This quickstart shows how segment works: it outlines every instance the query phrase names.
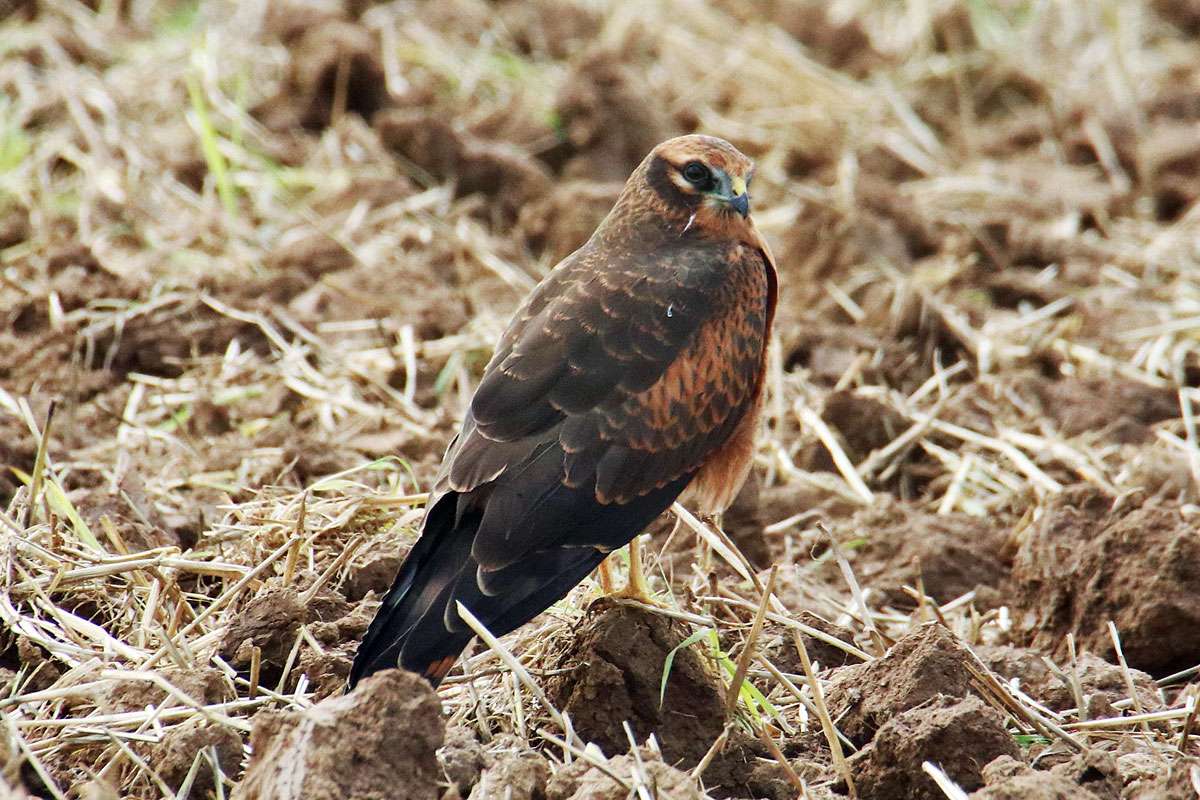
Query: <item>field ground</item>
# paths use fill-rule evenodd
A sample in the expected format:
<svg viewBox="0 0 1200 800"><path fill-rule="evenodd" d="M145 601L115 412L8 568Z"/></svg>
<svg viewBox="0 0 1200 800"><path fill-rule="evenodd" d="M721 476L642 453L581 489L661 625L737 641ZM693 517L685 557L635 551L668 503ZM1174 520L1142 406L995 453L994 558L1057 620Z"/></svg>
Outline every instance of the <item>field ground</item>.
<svg viewBox="0 0 1200 800"><path fill-rule="evenodd" d="M10 1L0 29L0 637L0 795L45 797L568 798L600 797L869 798L1193 798L1199 795L1200 488L1200 8L1194 0L1035 0L530 2L311 0L195 3ZM338 697L356 643L417 528L426 488L497 335L520 296L589 234L634 166L657 141L694 129L729 138L758 161L754 215L775 250L783 284L764 431L752 480L718 530L683 513L662 519L647 549L660 609L602 601L592 580L496 648L478 645L438 694L397 673Z"/></svg>

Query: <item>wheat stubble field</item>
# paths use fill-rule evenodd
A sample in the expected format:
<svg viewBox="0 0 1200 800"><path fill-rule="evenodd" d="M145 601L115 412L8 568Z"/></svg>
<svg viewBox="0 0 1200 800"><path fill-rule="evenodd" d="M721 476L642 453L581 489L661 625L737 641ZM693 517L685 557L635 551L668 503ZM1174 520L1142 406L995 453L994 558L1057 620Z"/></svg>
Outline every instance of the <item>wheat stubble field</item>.
<svg viewBox="0 0 1200 800"><path fill-rule="evenodd" d="M1193 1L909 0L902 2L368 2L361 0L181 3L60 1L0 3L0 10L0 375L0 796L68 798L747 798L1194 798L1200 795L1200 439L1200 7ZM513 636L472 649L435 695L398 673L340 695L354 649L419 526L426 490L500 329L525 291L592 232L631 170L658 141L693 130L725 137L758 161L753 213L779 260L781 294L763 430L752 479L724 520L698 520L681 509L656 522L646 550L659 608L602 600L593 580Z"/></svg>

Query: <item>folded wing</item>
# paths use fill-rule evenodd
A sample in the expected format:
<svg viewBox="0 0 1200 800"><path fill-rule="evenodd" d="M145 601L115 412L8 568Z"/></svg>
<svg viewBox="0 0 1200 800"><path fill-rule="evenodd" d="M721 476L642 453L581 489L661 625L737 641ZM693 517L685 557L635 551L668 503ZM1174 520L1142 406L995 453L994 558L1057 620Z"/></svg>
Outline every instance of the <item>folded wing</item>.
<svg viewBox="0 0 1200 800"><path fill-rule="evenodd" d="M359 651L350 681L397 663L439 681L471 636L455 609L461 601L497 635L513 630L561 598L612 550L626 543L672 503L704 463L730 436L757 400L774 296L773 270L765 251L740 245L703 246L692 240L686 247L657 247L641 259L607 252L601 265L586 247L557 268L529 298L501 340L477 390L463 427L448 450L419 542L408 557Z"/></svg>

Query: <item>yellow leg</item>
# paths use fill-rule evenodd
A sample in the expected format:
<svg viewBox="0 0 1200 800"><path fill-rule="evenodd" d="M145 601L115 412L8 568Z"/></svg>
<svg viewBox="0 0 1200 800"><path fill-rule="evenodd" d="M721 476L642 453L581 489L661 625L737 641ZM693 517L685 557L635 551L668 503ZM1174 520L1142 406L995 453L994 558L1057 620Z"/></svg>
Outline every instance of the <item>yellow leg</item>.
<svg viewBox="0 0 1200 800"><path fill-rule="evenodd" d="M612 574L612 569L609 558L607 556L598 566L596 570L602 593L605 595L610 595L614 593L615 587Z"/></svg>
<svg viewBox="0 0 1200 800"><path fill-rule="evenodd" d="M632 599L647 604L656 605L645 582L641 557L641 548L639 537L636 537L629 542L629 569L628 582L625 588L618 592L611 594L616 597Z"/></svg>

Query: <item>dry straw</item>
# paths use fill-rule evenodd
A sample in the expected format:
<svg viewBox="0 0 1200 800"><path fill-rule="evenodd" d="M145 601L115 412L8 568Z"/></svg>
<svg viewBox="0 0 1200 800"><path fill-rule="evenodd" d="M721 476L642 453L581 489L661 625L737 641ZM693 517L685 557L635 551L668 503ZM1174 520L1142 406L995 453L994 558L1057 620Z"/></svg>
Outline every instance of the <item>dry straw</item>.
<svg viewBox="0 0 1200 800"><path fill-rule="evenodd" d="M0 399L5 441L35 455L0 515L0 619L25 659L2 687L3 737L57 799L85 779L118 787L123 798L182 797L150 754L171 733L197 720L244 736L259 710L308 708L316 698L305 665L332 648L303 624L287 645L282 675L269 681L259 648L237 669L219 654L228 627L269 586L293 590L306 602L343 589L381 554L398 552L416 534L433 468L505 318L543 271L514 224L491 225L493 199L469 196L385 149L338 84L331 127L303 137L301 156L247 110L284 86L287 52L265 32L271 3L239 3L224 13L161 18L155 4L47 2L32 23L0 22L0 215L19 208L29 235L0 253L4 318L42 324L42 349L12 350ZM1156 424L1146 445L1116 445L1094 430L1066 436L1051 414L1013 386L1041 369L1159 389L1193 383L1200 345L1200 206L1158 220L1148 196L1110 214L1147 163L1129 164L1100 108L1129 121L1141 161L1175 141L1146 127L1150 105L1200 59L1141 3L1033 3L1017 24L991 2L839 3L880 57L870 81L825 66L779 26L738 4L662 1L605 6L594 43L655 62L638 69L664 115L739 141L759 160L755 217L785 263L779 339L772 353L757 468L767 492L797 500L767 507L767 541L782 563L774 593L721 527L674 507L695 550L649 557L649 575L673 574L668 607L649 609L694 630L715 629L739 659L728 695L734 718L704 759L710 764L738 725L754 729L802 797L815 787L795 773L765 720L737 702L743 682L763 694L787 729L806 731L815 715L844 784L854 787L838 729L801 633L865 662L931 618L972 646L1005 636L1008 611L979 612L972 593L941 606L915 585L916 610L889 607L846 543L873 532L853 529L837 511L900 496L932 513L1011 519L1018 539L1067 485L1086 482L1124 508L1167 463L1184 464L1181 513L1196 517L1200 475L1194 389L1179 390L1180 419ZM392 100L433 97L461 130L525 129L550 115L572 66L535 35L520 48L499 19L480 30L383 4L361 20L382 47L381 72ZM472 725L493 750L517 732L558 764L581 757L639 796L648 793L644 763L625 777L590 749L540 690L595 590L589 581L544 616L466 659L441 692L451 724ZM1113 718L1086 719L1082 708L1051 712L977 663L971 666L978 690L1018 734L1033 731L1073 749L1123 746L1163 768L1195 745L1197 694L1174 692L1196 669L1165 679L1166 708L1144 713L1132 688ZM895 421L887 441L862 454L824 414L836 387ZM755 645L766 625L788 630L800 651L804 675L786 673ZM1006 158L1008 142L1033 135L1052 153L1095 152L1096 166ZM51 273L49 255L79 244L93 261L82 289ZM312 267L301 244L346 268L311 277L299 297L275 300L281 280ZM1005 305L986 302L981 285L1013 267L1027 279ZM224 797L232 787L217 758L198 756L186 769L189 786L213 774ZM230 697L197 697L181 677L202 669L229 685ZM849 643L797 620L799 610L813 610L853 631ZM1044 98L1023 117L995 105L1011 88ZM824 551L818 520L828 520L836 573L809 558ZM527 151L551 150L556 137L542 132L518 143ZM924 768L950 798L962 793L934 763ZM899 241L934 251L914 260L888 248ZM145 703L130 709L112 700L140 686ZM146 541L161 528L191 531L184 539ZM396 196L369 201L368 189L389 182ZM877 187L880 158L900 176ZM1073 661L1061 672L1083 704ZM80 383L102 373L113 379L95 392ZM814 451L828 456L833 471L812 468ZM818 177L805 173L808 162L832 165ZM825 347L829 329L852 344ZM370 275L398 276L384 290Z"/></svg>

